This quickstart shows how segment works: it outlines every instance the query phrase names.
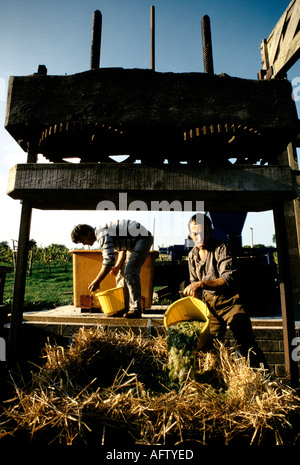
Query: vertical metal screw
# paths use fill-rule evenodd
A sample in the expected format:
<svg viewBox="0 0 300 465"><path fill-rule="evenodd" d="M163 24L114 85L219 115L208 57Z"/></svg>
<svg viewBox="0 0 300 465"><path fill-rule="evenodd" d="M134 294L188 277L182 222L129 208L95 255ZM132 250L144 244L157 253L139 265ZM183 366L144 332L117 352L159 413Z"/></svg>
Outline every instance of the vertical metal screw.
<svg viewBox="0 0 300 465"><path fill-rule="evenodd" d="M213 61L212 48L211 29L210 24L210 20L209 16L205 15L202 19L201 23L202 27L202 35L203 53L204 71L205 73L214 74Z"/></svg>
<svg viewBox="0 0 300 465"><path fill-rule="evenodd" d="M91 50L90 65L90 69L98 69L100 64L100 50L101 44L102 22L102 16L101 11L97 10L94 12L93 19L92 39Z"/></svg>
<svg viewBox="0 0 300 465"><path fill-rule="evenodd" d="M151 6L151 11L150 9L151 15L150 21L151 39L151 70L155 71L155 7L153 6Z"/></svg>

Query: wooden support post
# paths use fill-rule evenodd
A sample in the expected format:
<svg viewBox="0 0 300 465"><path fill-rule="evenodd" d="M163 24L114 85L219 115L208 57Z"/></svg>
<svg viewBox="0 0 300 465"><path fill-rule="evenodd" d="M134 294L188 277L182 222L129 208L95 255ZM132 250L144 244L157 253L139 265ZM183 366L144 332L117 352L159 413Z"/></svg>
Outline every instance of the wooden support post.
<svg viewBox="0 0 300 465"><path fill-rule="evenodd" d="M291 271L292 279L292 289L295 314L299 320L300 316L300 283L299 279L300 273L300 202L299 197L284 203L284 209L285 219L287 226L287 245ZM279 165L288 166L295 172L299 171L296 149L294 143L290 143L287 148L278 158Z"/></svg>
<svg viewBox="0 0 300 465"><path fill-rule="evenodd" d="M17 256L15 274L13 299L11 311L10 329L8 347L7 365L9 369L15 367L19 359L20 355L22 339L22 326L24 302L26 279L26 275L28 252L28 248L32 211L31 202L28 200L22 200L22 206L19 233ZM29 150L27 162L32 163L37 161L37 155Z"/></svg>
<svg viewBox="0 0 300 465"><path fill-rule="evenodd" d="M293 341L295 337L295 322L293 306L292 276L288 252L288 239L286 218L283 204L279 204L274 210L274 219L276 235L279 268L280 290L282 315L283 333L284 348L286 375L289 380L292 387L298 387L299 385L298 363L292 359Z"/></svg>

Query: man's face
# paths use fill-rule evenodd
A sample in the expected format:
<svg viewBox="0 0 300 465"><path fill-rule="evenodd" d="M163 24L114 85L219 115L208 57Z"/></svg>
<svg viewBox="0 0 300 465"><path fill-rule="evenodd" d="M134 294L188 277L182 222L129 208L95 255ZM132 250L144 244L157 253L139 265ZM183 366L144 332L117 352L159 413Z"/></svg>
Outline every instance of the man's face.
<svg viewBox="0 0 300 465"><path fill-rule="evenodd" d="M190 226L190 236L194 242L196 247L201 248L199 249L204 249L207 247L209 240L211 236L211 232L209 227L206 223L205 227L203 224L196 224L194 221Z"/></svg>

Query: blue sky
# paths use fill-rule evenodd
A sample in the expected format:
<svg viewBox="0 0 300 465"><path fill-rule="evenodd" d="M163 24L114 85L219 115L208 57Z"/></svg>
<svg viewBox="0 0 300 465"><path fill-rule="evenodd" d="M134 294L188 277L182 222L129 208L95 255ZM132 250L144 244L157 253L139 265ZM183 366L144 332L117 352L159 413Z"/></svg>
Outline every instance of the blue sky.
<svg viewBox="0 0 300 465"><path fill-rule="evenodd" d="M249 79L255 79L261 66L260 48L261 40L268 37L288 5L289 1L264 0L240 1L205 0L201 1L185 0L71 0L1 0L0 7L0 236L0 240L18 239L20 203L11 199L5 193L9 169L17 163L26 163L26 155L4 129L4 119L6 103L7 82L10 75L27 75L36 72L39 64L46 64L49 74L61 75L78 73L89 69L93 11L98 9L102 12L103 22L101 57L100 67L150 68L150 6L155 5L156 29L156 72L203 72L201 32L201 17L208 14L211 20L214 67L215 74L223 73ZM53 242L65 244L71 248L70 231L77 222L96 224L100 221L99 212L58 212L33 210L31 236L42 246ZM185 226L178 228L179 223L185 225L190 213L164 217L156 213L149 212L146 218L131 213L152 228L155 220L156 246L183 243L185 236ZM243 244L250 244L250 226L254 228L254 242L270 245L274 231L272 212L265 212L260 214L249 214L243 232ZM290 80L300 75L300 67L297 62L287 76ZM129 216L124 212L118 216Z"/></svg>

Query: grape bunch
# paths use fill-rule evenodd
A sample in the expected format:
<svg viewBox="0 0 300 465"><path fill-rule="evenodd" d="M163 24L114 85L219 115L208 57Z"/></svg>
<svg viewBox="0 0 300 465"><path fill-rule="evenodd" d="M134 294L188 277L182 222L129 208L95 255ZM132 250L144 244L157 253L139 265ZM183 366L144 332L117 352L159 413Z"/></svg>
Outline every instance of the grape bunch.
<svg viewBox="0 0 300 465"><path fill-rule="evenodd" d="M196 320L194 321L188 321L180 322L175 325L169 326L167 330L168 367L169 371L169 377L171 381L180 384L188 378L188 377L193 378L195 369L195 353L197 348L199 336L205 324L206 323Z"/></svg>

